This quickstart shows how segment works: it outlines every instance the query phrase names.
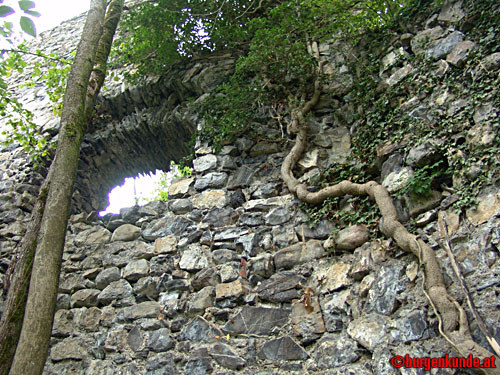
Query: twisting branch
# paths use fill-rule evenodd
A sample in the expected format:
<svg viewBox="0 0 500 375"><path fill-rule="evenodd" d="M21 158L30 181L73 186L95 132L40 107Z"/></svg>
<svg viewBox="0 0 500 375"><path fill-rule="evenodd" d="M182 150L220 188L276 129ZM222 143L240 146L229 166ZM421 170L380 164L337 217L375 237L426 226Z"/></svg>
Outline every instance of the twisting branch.
<svg viewBox="0 0 500 375"><path fill-rule="evenodd" d="M399 247L415 255L424 267L424 291L441 322L440 331L446 340L463 356L471 354L475 357L484 358L493 356L493 354L473 341L471 337L465 312L455 299L447 292L440 266L434 253L430 246L416 236L409 233L403 225L398 221L396 210L387 189L374 181L358 184L345 180L335 185L327 187L317 192L309 192L307 186L298 182L293 173L293 169L300 158L306 146L307 138L307 123L304 117L312 110L319 100L321 89L319 77L322 67L319 58L319 54L313 43L309 43L309 51L315 54L318 61L317 75L314 85L314 92L312 98L292 111L291 120L287 127L288 133L296 135L296 142L282 164L281 175L289 190L302 201L311 204L318 204L330 197L339 197L344 195L363 196L370 196L376 203L380 211L382 218L380 227L382 232L389 237L393 238ZM490 375L500 375L500 369L491 368L484 371Z"/></svg>

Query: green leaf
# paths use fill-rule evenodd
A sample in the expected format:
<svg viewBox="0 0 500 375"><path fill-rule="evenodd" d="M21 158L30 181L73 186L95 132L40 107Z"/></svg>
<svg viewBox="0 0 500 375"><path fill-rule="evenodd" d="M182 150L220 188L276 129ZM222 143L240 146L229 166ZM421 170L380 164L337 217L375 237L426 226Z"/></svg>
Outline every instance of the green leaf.
<svg viewBox="0 0 500 375"><path fill-rule="evenodd" d="M34 37L36 37L36 31L35 26L33 22L30 18L23 16L20 19L20 25L23 31L28 34Z"/></svg>
<svg viewBox="0 0 500 375"><path fill-rule="evenodd" d="M15 12L11 7L3 5L4 6L0 6L0 17L5 17L14 13Z"/></svg>
<svg viewBox="0 0 500 375"><path fill-rule="evenodd" d="M31 10L25 10L24 13L27 14L28 14L35 17L39 17L41 16L40 12Z"/></svg>
<svg viewBox="0 0 500 375"><path fill-rule="evenodd" d="M25 0L22 0L18 1L19 6L22 10L26 12L28 10L35 7L35 2L33 1Z"/></svg>

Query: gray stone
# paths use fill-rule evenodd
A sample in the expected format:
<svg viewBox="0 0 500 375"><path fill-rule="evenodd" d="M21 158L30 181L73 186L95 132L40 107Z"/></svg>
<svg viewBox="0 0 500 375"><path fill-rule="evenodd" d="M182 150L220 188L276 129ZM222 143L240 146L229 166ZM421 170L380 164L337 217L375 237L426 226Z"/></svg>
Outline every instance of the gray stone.
<svg viewBox="0 0 500 375"><path fill-rule="evenodd" d="M217 164L217 158L214 154L209 154L193 160L193 167L196 172L202 172L215 168Z"/></svg>
<svg viewBox="0 0 500 375"><path fill-rule="evenodd" d="M406 162L409 166L421 168L425 166L433 163L439 160L441 156L438 151L437 148L439 141L433 140L432 139L424 143L415 147L411 148L406 159Z"/></svg>
<svg viewBox="0 0 500 375"><path fill-rule="evenodd" d="M126 307L122 310L123 318L126 320L134 320L144 318L155 318L159 315L160 311L160 303L153 301L148 301L139 303L132 306Z"/></svg>
<svg viewBox="0 0 500 375"><path fill-rule="evenodd" d="M215 359L218 364L226 368L234 370L238 370L246 366L246 361L234 353L229 346L219 343L213 345L210 349L210 356Z"/></svg>
<svg viewBox="0 0 500 375"><path fill-rule="evenodd" d="M88 356L88 354L85 348L86 346L85 342L80 338L67 338L55 345L51 348L50 357L52 361L56 362L69 359L74 360L82 360Z"/></svg>
<svg viewBox="0 0 500 375"><path fill-rule="evenodd" d="M476 48L476 44L473 42L468 40L458 43L455 47L446 57L446 61L455 66L462 67L465 63L467 59L468 54Z"/></svg>
<svg viewBox="0 0 500 375"><path fill-rule="evenodd" d="M337 262L332 264L322 264L317 267L313 275L314 279L318 282L317 290L323 292L329 292L337 290L348 286L352 284L352 280L349 276L352 265L348 263L342 262Z"/></svg>
<svg viewBox="0 0 500 375"><path fill-rule="evenodd" d="M327 334L320 340L315 349L314 356L317 366L321 369L329 369L333 367L337 367L355 362L360 358L359 349L357 343L345 334L340 334L336 335L332 334Z"/></svg>
<svg viewBox="0 0 500 375"><path fill-rule="evenodd" d="M265 253L253 258L249 262L249 266L250 274L254 274L266 278L270 277L274 272L274 264L273 257L270 253Z"/></svg>
<svg viewBox="0 0 500 375"><path fill-rule="evenodd" d="M71 311L60 309L62 310L57 310L54 316L54 321L52 331L52 337L66 337L70 336L74 329L73 314Z"/></svg>
<svg viewBox="0 0 500 375"><path fill-rule="evenodd" d="M442 197L440 192L433 190L432 189L428 195L419 195L414 193L410 193L406 198L406 202L408 207L410 216L415 217L427 211L431 210L439 205Z"/></svg>
<svg viewBox="0 0 500 375"><path fill-rule="evenodd" d="M238 216L232 208L228 207L224 207L222 208L216 208L210 209L202 220L203 223L215 227L213 228L226 226L234 224L237 220Z"/></svg>
<svg viewBox="0 0 500 375"><path fill-rule="evenodd" d="M210 188L220 188L224 187L228 177L226 173L214 172L197 178L194 186L197 191L201 191Z"/></svg>
<svg viewBox="0 0 500 375"><path fill-rule="evenodd" d="M101 291L96 289L83 289L74 293L71 297L71 306L72 308L97 306L98 303L97 298Z"/></svg>
<svg viewBox="0 0 500 375"><path fill-rule="evenodd" d="M350 315L350 307L347 302L351 291L347 289L329 295L324 298L321 303L324 319L325 327L328 332L339 332L346 328L349 321L348 314Z"/></svg>
<svg viewBox="0 0 500 375"><path fill-rule="evenodd" d="M305 243L298 243L289 247L279 250L274 256L274 263L277 270L284 268L284 269L288 269L292 268L296 265L301 264L316 259L321 258L327 254L322 246L322 242L318 240L310 240Z"/></svg>
<svg viewBox="0 0 500 375"><path fill-rule="evenodd" d="M188 306L189 312L198 314L204 312L207 307L212 307L214 300L213 296L215 293L215 288L211 286L207 286L198 292L194 294Z"/></svg>
<svg viewBox="0 0 500 375"><path fill-rule="evenodd" d="M462 0L456 1L447 0L443 5L442 9L437 19L442 22L452 23L456 23L464 18L465 14L461 7L462 7L463 2Z"/></svg>
<svg viewBox="0 0 500 375"><path fill-rule="evenodd" d="M427 45L431 42L445 35L445 30L438 26L431 29L427 29L419 33L412 39L410 43L412 49L415 54L418 54L424 51Z"/></svg>
<svg viewBox="0 0 500 375"><path fill-rule="evenodd" d="M111 232L103 227L93 227L89 229L81 232L76 236L74 241L76 246L80 246L94 244L99 244L108 243L111 238Z"/></svg>
<svg viewBox="0 0 500 375"><path fill-rule="evenodd" d="M428 48L426 53L428 58L439 59L444 57L450 53L459 43L463 41L464 36L460 31L455 31L450 34L444 38L436 40L436 41L431 43Z"/></svg>
<svg viewBox="0 0 500 375"><path fill-rule="evenodd" d="M186 375L203 375L210 374L212 371L212 367L209 360L206 358L195 358L188 360L188 361L185 366L184 369Z"/></svg>
<svg viewBox="0 0 500 375"><path fill-rule="evenodd" d="M406 276L401 277L404 273L404 267L398 264L391 266L382 266L377 273L376 279L368 293L368 300L365 306L365 311L369 313L373 312L385 315L390 315L396 310L399 305L398 297L399 293L405 289L407 283Z"/></svg>
<svg viewBox="0 0 500 375"><path fill-rule="evenodd" d="M143 277L148 275L149 271L149 262L143 258L138 260L134 260L127 264L123 271L123 278L129 281L136 281Z"/></svg>
<svg viewBox="0 0 500 375"><path fill-rule="evenodd" d="M62 279L59 285L59 293L73 293L78 290L92 288L92 283L88 280L84 278L82 274L79 273L75 274L69 274L66 278Z"/></svg>
<svg viewBox="0 0 500 375"><path fill-rule="evenodd" d="M276 361L287 360L285 361L302 360L306 360L309 356L302 347L299 346L293 339L288 336L285 336L280 338L268 341L263 345L262 349L258 352L258 357L264 360Z"/></svg>
<svg viewBox="0 0 500 375"><path fill-rule="evenodd" d="M103 289L107 287L111 282L118 281L120 278L120 270L116 267L111 267L103 270L96 276L95 283L97 288L102 290Z"/></svg>
<svg viewBox="0 0 500 375"><path fill-rule="evenodd" d="M197 273L193 279L191 284L196 291L200 290L205 287L210 286L215 286L221 282L220 277L215 268L205 268Z"/></svg>
<svg viewBox="0 0 500 375"><path fill-rule="evenodd" d="M279 152L279 148L277 143L260 142L256 144L250 149L249 154L252 157L254 157L262 155L271 154Z"/></svg>
<svg viewBox="0 0 500 375"><path fill-rule="evenodd" d="M197 244L191 244L182 254L181 261L180 259L179 266L180 268L189 272L195 272L208 267L208 259L206 255L208 248L201 246Z"/></svg>
<svg viewBox="0 0 500 375"><path fill-rule="evenodd" d="M112 282L99 294L97 298L99 303L103 305L107 305L114 301L126 300L133 296L133 290L129 283L125 280L122 279L117 281Z"/></svg>
<svg viewBox="0 0 500 375"><path fill-rule="evenodd" d="M279 188L279 184L273 182L269 182L259 186L252 194L252 198L253 197L257 199L268 198L273 197L278 195Z"/></svg>
<svg viewBox="0 0 500 375"><path fill-rule="evenodd" d="M237 249L241 250L251 257L255 256L257 252L257 248L259 241L260 237L258 234L254 233L249 233L251 234L239 235L235 242L236 248Z"/></svg>
<svg viewBox="0 0 500 375"><path fill-rule="evenodd" d="M491 54L486 57L482 60L482 67L488 71L496 70L496 69L500 68L500 52L496 52L496 53Z"/></svg>
<svg viewBox="0 0 500 375"><path fill-rule="evenodd" d="M236 280L239 276L240 263L238 262L230 262L232 263L227 263L221 266L219 270L219 273L221 278L221 282L224 283L230 282Z"/></svg>
<svg viewBox="0 0 500 375"><path fill-rule="evenodd" d="M147 375L164 375L166 374L171 375L175 375L180 374L176 368L175 364L170 356L161 356L154 358L148 358L147 362L145 367L147 371ZM135 374L130 374L133 375Z"/></svg>
<svg viewBox="0 0 500 375"><path fill-rule="evenodd" d="M79 321L79 325L84 329L89 332L97 332L99 329L102 312L99 308L95 307L90 308L85 310L81 317Z"/></svg>
<svg viewBox="0 0 500 375"><path fill-rule="evenodd" d="M331 221L327 220L322 220L316 224L311 227L307 224L303 224L295 227L295 231L300 238L304 237L306 239L324 239L328 238L334 227L334 225Z"/></svg>
<svg viewBox="0 0 500 375"><path fill-rule="evenodd" d="M227 188L232 190L249 186L252 179L254 175L257 171L257 169L247 165L243 165L236 170L236 172L232 173L227 184Z"/></svg>
<svg viewBox="0 0 500 375"><path fill-rule="evenodd" d="M400 190L406 186L414 174L413 169L408 167L404 167L399 170L389 173L385 179L383 180L382 185L387 189L389 193L394 193Z"/></svg>
<svg viewBox="0 0 500 375"><path fill-rule="evenodd" d="M129 331L127 338L127 343L131 349L135 352L139 350L143 344L144 338L139 325L138 327L137 325Z"/></svg>
<svg viewBox="0 0 500 375"><path fill-rule="evenodd" d="M429 328L424 311L418 310L402 311L401 314L401 318L391 324L391 328L395 328L390 331L391 336L398 342L408 343L412 341L429 339Z"/></svg>
<svg viewBox="0 0 500 375"><path fill-rule="evenodd" d="M179 336L179 340L200 341L215 341L219 338L223 336L223 334L221 330L213 324L207 321L203 318L199 316L194 319L188 324L184 328Z"/></svg>
<svg viewBox="0 0 500 375"><path fill-rule="evenodd" d="M500 193L498 192L482 193L478 198L479 203L476 208L470 209L466 211L467 218L473 225L477 226L488 221L491 217L495 216L500 215Z"/></svg>
<svg viewBox="0 0 500 375"><path fill-rule="evenodd" d="M146 343L147 348L155 352L164 352L169 350L174 347L175 343L170 335L170 331L166 328L163 328L150 333L149 334L147 340L147 345Z"/></svg>
<svg viewBox="0 0 500 375"><path fill-rule="evenodd" d="M271 333L274 328L281 327L287 323L289 319L290 310L288 309L273 308L261 307L243 306L242 310L233 318L227 322L223 329L224 332L232 334L250 334L267 335Z"/></svg>
<svg viewBox="0 0 500 375"><path fill-rule="evenodd" d="M143 277L138 280L134 286L133 291L136 296L138 302L146 300L155 300L159 297L159 292L157 287L158 285L157 281L151 277Z"/></svg>
<svg viewBox="0 0 500 375"><path fill-rule="evenodd" d="M350 226L342 230L336 235L335 240L335 248L341 250L352 250L362 245L369 240L369 235L368 230L366 226L362 224Z"/></svg>
<svg viewBox="0 0 500 375"><path fill-rule="evenodd" d="M274 197L263 199L256 199L248 201L243 204L243 208L247 211L268 211L273 208L280 207L290 207L293 203L295 199L294 195L289 194L287 195Z"/></svg>
<svg viewBox="0 0 500 375"><path fill-rule="evenodd" d="M347 331L347 333L355 340L370 351L372 351L378 346L388 341L387 334L387 328L388 320L385 316L377 314L367 314L350 322Z"/></svg>
<svg viewBox="0 0 500 375"><path fill-rule="evenodd" d="M189 212L192 208L192 203L191 199L187 198L183 199L177 199L169 200L169 201L168 205L170 210L177 215L181 215Z"/></svg>
<svg viewBox="0 0 500 375"><path fill-rule="evenodd" d="M223 264L229 262L238 261L240 258L236 252L232 250L226 249L217 249L219 250L214 250L212 253L212 257L215 264L218 265Z"/></svg>
<svg viewBox="0 0 500 375"><path fill-rule="evenodd" d="M256 290L260 298L272 302L288 302L299 298L299 290L304 284L305 286L306 279L297 273L290 271L285 271L272 275L270 279L263 281Z"/></svg>
<svg viewBox="0 0 500 375"><path fill-rule="evenodd" d="M131 224L124 224L119 227L114 231L112 236L111 239L112 242L117 241L131 241L135 240L140 237L141 229Z"/></svg>
<svg viewBox="0 0 500 375"><path fill-rule="evenodd" d="M268 225L280 225L285 223L290 220L291 217L288 211L285 207L277 207L273 209L270 212L264 216L265 224Z"/></svg>
<svg viewBox="0 0 500 375"><path fill-rule="evenodd" d="M169 215L157 220L153 221L147 224L142 233L143 238L149 241L153 241L160 237L164 237L170 235L180 236L182 234L191 226L193 226L193 222L181 216Z"/></svg>

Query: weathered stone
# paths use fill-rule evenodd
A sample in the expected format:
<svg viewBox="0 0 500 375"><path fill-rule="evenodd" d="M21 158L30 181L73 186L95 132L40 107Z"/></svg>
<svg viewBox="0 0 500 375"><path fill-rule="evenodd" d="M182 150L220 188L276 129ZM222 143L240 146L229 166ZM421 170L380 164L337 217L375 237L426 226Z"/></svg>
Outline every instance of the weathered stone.
<svg viewBox="0 0 500 375"><path fill-rule="evenodd" d="M305 170L307 170L318 166L319 149L314 149L303 154L302 158L299 160L297 164Z"/></svg>
<svg viewBox="0 0 500 375"><path fill-rule="evenodd" d="M103 270L96 276L95 283L97 288L102 290L103 289L107 287L111 282L118 281L120 278L120 270L116 267L111 267Z"/></svg>
<svg viewBox="0 0 500 375"><path fill-rule="evenodd" d="M388 340L386 327L388 323L388 320L385 316L377 314L367 314L350 322L348 327L347 332L353 339L369 350L372 351L379 345Z"/></svg>
<svg viewBox="0 0 500 375"><path fill-rule="evenodd" d="M317 296L313 296L308 300L294 302L292 306L291 320L295 334L302 337L309 337L324 333L326 329Z"/></svg>
<svg viewBox="0 0 500 375"><path fill-rule="evenodd" d="M161 219L153 221L147 224L142 233L143 238L149 241L153 241L160 237L164 237L170 235L180 236L182 234L191 226L193 226L193 222L182 216L169 215L164 217Z"/></svg>
<svg viewBox="0 0 500 375"><path fill-rule="evenodd" d="M300 238L313 239L327 239L334 227L334 225L331 221L327 220L322 220L316 224L311 227L309 225L303 224L295 227L295 231Z"/></svg>
<svg viewBox="0 0 500 375"><path fill-rule="evenodd" d="M467 218L472 224L476 226L480 224L484 223L489 220L492 216L500 215L500 193L492 192L488 194L483 194L480 196L478 198L479 203L475 209L470 209L466 211Z"/></svg>
<svg viewBox="0 0 500 375"><path fill-rule="evenodd" d="M188 198L184 198L186 199L175 199L169 200L169 201L168 205L170 210L177 215L179 215L187 213L192 210L192 200Z"/></svg>
<svg viewBox="0 0 500 375"><path fill-rule="evenodd" d="M213 207L221 208L227 205L228 201L227 195L225 191L221 190L209 190L199 194L196 194L193 198L193 207L198 209L215 208Z"/></svg>
<svg viewBox="0 0 500 375"><path fill-rule="evenodd" d="M250 149L249 154L251 157L255 157L261 155L276 153L280 150L277 143L258 142Z"/></svg>
<svg viewBox="0 0 500 375"><path fill-rule="evenodd" d="M127 336L127 343L131 349L135 352L139 350L142 347L144 339L144 336L141 331L140 326L135 325L129 332Z"/></svg>
<svg viewBox="0 0 500 375"><path fill-rule="evenodd" d="M171 235L168 236L155 239L154 248L154 253L157 254L166 254L175 253L177 250L177 240L175 236Z"/></svg>
<svg viewBox="0 0 500 375"><path fill-rule="evenodd" d="M237 220L238 216L235 212L231 207L224 207L222 208L216 208L210 209L202 220L203 223L214 227L221 227L230 225L234 224Z"/></svg>
<svg viewBox="0 0 500 375"><path fill-rule="evenodd" d="M251 166L243 165L236 170L236 172L232 173L229 179L227 186L228 189L232 190L249 186L251 181L257 170L256 168L252 168Z"/></svg>
<svg viewBox="0 0 500 375"><path fill-rule="evenodd" d="M72 308L97 306L98 303L97 298L101 291L96 289L83 289L74 293L71 297L71 306Z"/></svg>
<svg viewBox="0 0 500 375"><path fill-rule="evenodd" d="M406 343L413 341L425 339L429 338L429 328L424 311L412 310L410 311L405 311L401 313L402 318L399 319L391 325L392 330L390 332L391 335L396 341Z"/></svg>
<svg viewBox="0 0 500 375"><path fill-rule="evenodd" d="M197 244L191 244L182 254L181 261L180 259L179 266L180 268L189 272L195 272L208 267L208 259L206 255L208 248L201 246Z"/></svg>
<svg viewBox="0 0 500 375"><path fill-rule="evenodd" d="M260 237L258 234L254 233L250 233L250 234L239 235L235 242L236 247L237 251L238 249L244 251L247 255L252 256L252 257L256 255L257 251L257 247L259 242Z"/></svg>
<svg viewBox="0 0 500 375"><path fill-rule="evenodd" d="M179 374L172 357L168 356L161 356L156 358L148 359L145 367L148 375L163 375L167 374L171 375L175 375ZM134 375L133 373L129 375Z"/></svg>
<svg viewBox="0 0 500 375"><path fill-rule="evenodd" d="M385 315L390 315L396 310L399 305L398 296L400 292L406 288L406 280L400 278L403 274L404 267L400 265L394 265L392 266L382 266L377 273L377 276L375 281L368 292L368 300L365 306L365 311L369 313L373 312Z"/></svg>
<svg viewBox="0 0 500 375"><path fill-rule="evenodd" d="M467 59L468 54L476 48L476 44L473 42L468 40L458 43L455 47L446 57L446 61L455 66L462 67Z"/></svg>
<svg viewBox="0 0 500 375"><path fill-rule="evenodd" d="M342 250L351 250L356 248L364 244L369 239L369 235L367 227L362 224L350 226L340 231L335 238L335 248Z"/></svg>
<svg viewBox="0 0 500 375"><path fill-rule="evenodd" d="M402 67L398 69L389 77L384 81L390 86L394 86L406 77L412 73L415 69L411 64L407 64Z"/></svg>
<svg viewBox="0 0 500 375"><path fill-rule="evenodd" d="M248 284L245 280L239 279L229 283L218 284L215 289L216 297L217 301L227 298L237 298L243 296L249 292L249 288Z"/></svg>
<svg viewBox="0 0 500 375"><path fill-rule="evenodd" d="M496 132L492 128L491 124L487 123L482 123L479 119L478 123L468 130L466 135L466 139L468 143L479 145L491 145L494 141L496 136Z"/></svg>
<svg viewBox="0 0 500 375"><path fill-rule="evenodd" d="M246 361L234 353L229 346L222 344L218 343L213 345L210 349L210 356L215 359L218 364L226 368L234 370L238 370L246 366Z"/></svg>
<svg viewBox="0 0 500 375"><path fill-rule="evenodd" d="M272 275L270 279L263 281L257 289L257 293L261 299L273 302L288 302L299 298L299 290L306 282L305 278L295 272L285 271Z"/></svg>
<svg viewBox="0 0 500 375"><path fill-rule="evenodd" d="M223 335L222 331L217 327L211 323L207 322L204 318L198 316L185 326L180 335L178 340L203 341L214 341L221 338Z"/></svg>
<svg viewBox="0 0 500 375"><path fill-rule="evenodd" d="M213 298L215 288L211 286L207 286L199 291L200 292L195 293L188 306L189 312L198 314L203 312L208 307L212 307L214 299Z"/></svg>
<svg viewBox="0 0 500 375"><path fill-rule="evenodd" d="M203 375L210 374L212 371L212 367L209 360L206 358L193 358L188 360L184 368L184 371L186 375Z"/></svg>
<svg viewBox="0 0 500 375"><path fill-rule="evenodd" d="M102 312L99 308L95 307L91 307L84 312L81 317L81 319L78 324L87 331L90 332L94 332L98 331L101 317L102 316Z"/></svg>
<svg viewBox="0 0 500 375"><path fill-rule="evenodd" d="M202 172L215 168L217 164L217 158L214 154L209 154L193 160L193 167L196 172Z"/></svg>
<svg viewBox="0 0 500 375"><path fill-rule="evenodd" d="M137 302L141 302L145 300L155 300L158 298L159 292L157 287L158 285L157 281L151 277L143 277L138 280L135 285L133 291L137 298Z"/></svg>
<svg viewBox="0 0 500 375"><path fill-rule="evenodd" d="M59 293L73 293L81 289L85 289L92 288L92 283L88 280L83 277L83 275L78 273L79 274L69 274L66 278L62 279L59 285Z"/></svg>
<svg viewBox="0 0 500 375"><path fill-rule="evenodd" d="M285 361L302 360L306 360L309 356L302 347L299 346L293 339L288 336L285 336L280 338L268 341L263 345L262 349L258 352L258 357L264 360L276 361L287 360Z"/></svg>
<svg viewBox="0 0 500 375"><path fill-rule="evenodd" d="M334 334L323 335L323 337L315 348L314 355L317 365L321 369L329 369L333 367L337 367L357 361L360 357L359 351L357 343L345 334L333 335Z"/></svg>
<svg viewBox="0 0 500 375"><path fill-rule="evenodd" d="M461 7L462 7L463 1L461 0L455 2L449 0L444 3L441 11L438 17L439 21L451 23L456 23L464 18L465 14Z"/></svg>
<svg viewBox="0 0 500 375"><path fill-rule="evenodd" d="M325 292L329 292L334 291L352 284L352 281L349 276L351 265L347 263L341 262L337 262L329 266L327 265L323 265L317 269L314 273L314 280L317 280L320 284L317 291Z"/></svg>
<svg viewBox="0 0 500 375"><path fill-rule="evenodd" d="M305 244L299 243L280 250L274 255L274 262L276 269L288 269L292 268L296 265L320 258L326 255L326 253L320 240L308 240Z"/></svg>
<svg viewBox="0 0 500 375"><path fill-rule="evenodd" d="M218 265L223 264L229 262L238 261L240 258L236 252L232 250L226 249L217 249L219 250L214 250L212 253L212 257L215 264Z"/></svg>
<svg viewBox="0 0 500 375"><path fill-rule="evenodd" d="M123 278L129 281L136 281L144 276L148 275L149 269L149 262L143 258L138 260L134 260L127 264L123 271Z"/></svg>
<svg viewBox="0 0 500 375"><path fill-rule="evenodd" d="M132 306L126 307L122 310L123 318L126 320L134 320L144 318L155 318L159 315L160 311L160 303L153 301L146 301Z"/></svg>
<svg viewBox="0 0 500 375"><path fill-rule="evenodd" d="M74 360L82 360L88 356L88 354L85 348L85 342L80 338L68 338L62 341L55 345L51 348L50 357L52 361L56 362L69 359Z"/></svg>
<svg viewBox="0 0 500 375"><path fill-rule="evenodd" d="M444 38L435 41L431 43L426 52L428 58L439 59L444 57L452 51L459 43L463 41L464 36L460 31L455 31L450 34Z"/></svg>
<svg viewBox="0 0 500 375"><path fill-rule="evenodd" d="M194 186L197 191L201 191L210 188L220 188L224 187L228 177L227 173L213 172L197 178Z"/></svg>
<svg viewBox="0 0 500 375"><path fill-rule="evenodd" d="M263 199L273 197L278 195L279 188L279 184L273 182L269 182L259 186L257 188L252 194L252 198L253 197L257 199Z"/></svg>
<svg viewBox="0 0 500 375"><path fill-rule="evenodd" d="M445 30L438 26L431 29L427 29L419 33L412 39L410 43L413 51L416 54L420 53L424 51L429 42L433 41L445 35Z"/></svg>
<svg viewBox="0 0 500 375"><path fill-rule="evenodd" d="M262 277L267 278L273 274L274 270L274 264L273 257L270 253L265 253L253 258L249 261L249 265L250 273L258 275Z"/></svg>
<svg viewBox="0 0 500 375"><path fill-rule="evenodd" d="M231 282L235 280L239 277L239 273L240 263L238 262L230 262L232 263L227 263L221 266L219 272L221 279L221 283L226 283Z"/></svg>
<svg viewBox="0 0 500 375"><path fill-rule="evenodd" d="M175 344L174 341L170 335L170 330L163 328L152 332L149 334L147 340L147 345L146 343L147 348L155 352L164 352L169 350L173 348Z"/></svg>
<svg viewBox="0 0 500 375"><path fill-rule="evenodd" d="M483 66L487 71L497 70L496 69L500 68L500 52L496 52L496 53L491 54L484 58L481 63L482 66L480 67L482 70Z"/></svg>
<svg viewBox="0 0 500 375"><path fill-rule="evenodd" d="M243 208L247 211L268 211L273 208L280 207L288 207L292 204L294 200L294 196L289 194L287 195L274 197L263 199L257 199L248 201L243 204Z"/></svg>
<svg viewBox="0 0 500 375"><path fill-rule="evenodd" d="M348 315L350 312L350 308L347 302L351 291L347 289L328 295L323 299L321 304L326 331L331 332L339 332L345 329L349 321Z"/></svg>
<svg viewBox="0 0 500 375"><path fill-rule="evenodd" d="M276 327L281 327L288 322L290 310L277 308L258 307L244 306L240 312L223 327L224 332L232 334L249 334L268 335Z"/></svg>
<svg viewBox="0 0 500 375"><path fill-rule="evenodd" d="M439 160L440 156L438 151L437 146L439 142L434 140L430 140L418 146L411 148L406 159L406 163L410 166L420 168L433 163Z"/></svg>
<svg viewBox="0 0 500 375"><path fill-rule="evenodd" d="M111 238L111 232L103 227L93 227L81 232L76 236L74 241L76 246L80 246L84 245L108 243Z"/></svg>
<svg viewBox="0 0 500 375"><path fill-rule="evenodd" d="M116 300L118 301L122 300L126 300L133 295L133 290L129 283L125 280L119 280L110 283L97 297L99 303L103 305L107 305Z"/></svg>
<svg viewBox="0 0 500 375"><path fill-rule="evenodd" d="M174 179L168 189L168 192L169 198L180 198L185 196L188 192L191 185L194 181L195 180L192 176L191 178L180 178Z"/></svg>
<svg viewBox="0 0 500 375"><path fill-rule="evenodd" d="M221 282L220 277L216 270L213 268L205 268L197 273L191 283L191 284L196 291L200 290L205 287L210 286L216 286Z"/></svg>
<svg viewBox="0 0 500 375"><path fill-rule="evenodd" d="M52 331L52 336L57 337L66 337L70 336L74 329L73 322L73 313L70 311L60 309L62 310L57 310L54 317L54 321Z"/></svg>
<svg viewBox="0 0 500 375"><path fill-rule="evenodd" d="M262 225L264 224L264 220L262 214L260 213L244 213L239 217L238 221L238 225L243 226L253 226L251 227Z"/></svg>
<svg viewBox="0 0 500 375"><path fill-rule="evenodd" d="M383 180L382 185L387 189L389 193L394 193L400 190L407 185L414 173L412 169L408 167L402 167L399 171L395 171L388 174L386 178Z"/></svg>
<svg viewBox="0 0 500 375"><path fill-rule="evenodd" d="M280 225L285 223L290 220L291 217L288 211L285 207L279 207L272 209L269 213L264 216L264 218L266 225Z"/></svg>
<svg viewBox="0 0 500 375"><path fill-rule="evenodd" d="M114 231L112 236L111 239L112 242L117 241L131 241L135 240L140 237L141 231L141 229L131 224L124 224L119 227Z"/></svg>

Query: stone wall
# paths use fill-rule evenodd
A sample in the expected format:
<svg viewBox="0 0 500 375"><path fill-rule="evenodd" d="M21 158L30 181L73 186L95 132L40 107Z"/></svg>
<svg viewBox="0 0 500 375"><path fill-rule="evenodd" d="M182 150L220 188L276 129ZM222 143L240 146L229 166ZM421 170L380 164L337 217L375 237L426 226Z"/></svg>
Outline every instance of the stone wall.
<svg viewBox="0 0 500 375"><path fill-rule="evenodd" d="M280 179L280 165L291 147L269 117L258 123L266 139L240 138L215 155L209 144L196 144L193 177L175 180L169 190L169 200L121 210L121 214L98 218L89 211L98 207L104 190L99 187L123 177L113 175L115 158L123 158L123 173L155 167L186 150L148 151L164 145L155 139L157 132L177 135L177 128L163 129L162 124L177 124L188 133L196 124L196 116L183 101L188 96L200 97L214 86L213 71L227 73L234 63L228 56L187 67L145 88L125 89L103 99L113 121L98 124L85 141L81 170L77 208L86 208L70 218L51 348L44 374L308 374L420 374L422 369L393 368L389 361L392 356L431 357L458 356L438 332L437 320L421 290L422 278L417 260L362 224L339 227L335 221L322 220L312 227L305 222L306 216ZM500 213L499 190L494 181L483 192L477 209L458 214L451 205L459 198L454 191L463 182L456 179L448 186L435 186L429 197L415 201L410 195L395 198L402 221L414 220L415 231L435 249L452 295L466 305L445 253L438 245L437 214L446 214L454 251L481 315L499 338ZM467 6L460 2L432 14L421 14L423 22L412 26L412 33L398 34L388 42L380 60L380 84L393 91L410 75L423 84L446 64L466 72L499 74L500 52L489 52L477 65L469 66L466 50L483 47L466 32ZM334 74L330 89L335 96L325 94L309 121L310 144L296 171L307 182L320 171L345 162L353 150L353 134L361 124L356 115L370 107L355 108L351 105L356 72L355 66L334 43L319 46L328 72ZM486 92L482 106L473 104L470 92L452 96L444 84L400 103L415 116L425 116L430 127L472 105L472 122L453 137L478 146L497 144L498 136L496 91ZM380 145L377 160L372 161L379 181L395 192L420 168L440 158L451 162L454 153L442 154L438 145L450 140L429 138L417 145L390 142ZM10 214L17 205L2 205L2 215L13 218L2 227L2 245L22 234L23 226L18 219L27 213ZM12 165L21 158L21 151L4 149L4 163ZM445 368L430 371L437 374L469 374L468 370ZM470 320L474 339L488 347L475 322ZM14 189L9 199L26 193L12 177ZM405 54L420 58L403 63L396 56ZM9 257L4 257L0 264L5 270Z"/></svg>

